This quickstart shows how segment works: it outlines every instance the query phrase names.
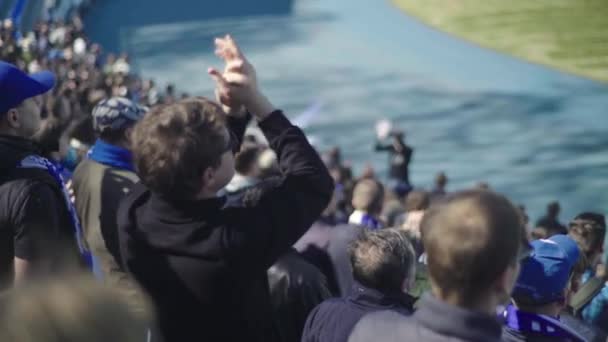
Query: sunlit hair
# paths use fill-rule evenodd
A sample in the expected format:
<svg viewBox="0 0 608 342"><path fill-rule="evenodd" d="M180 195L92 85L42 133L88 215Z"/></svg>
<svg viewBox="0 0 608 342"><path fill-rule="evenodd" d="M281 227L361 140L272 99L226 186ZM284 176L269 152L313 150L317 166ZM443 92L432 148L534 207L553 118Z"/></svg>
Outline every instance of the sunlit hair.
<svg viewBox="0 0 608 342"><path fill-rule="evenodd" d="M414 276L415 268L415 254L411 244L403 231L392 228L388 228L374 231L364 230L361 234L351 245L349 251L354 279L365 286L387 293L396 293L401 292L404 280Z"/></svg>
<svg viewBox="0 0 608 342"><path fill-rule="evenodd" d="M145 341L147 333L146 327L113 290L104 287L98 282L88 276L72 275L45 281L41 280L32 285L12 290L2 295L0 302L0 341L37 342L75 342L79 341L96 342L122 342Z"/></svg>
<svg viewBox="0 0 608 342"><path fill-rule="evenodd" d="M219 105L204 98L189 98L177 102L173 104L160 106L153 109L141 120L136 125L131 136L131 141L136 169L143 183L151 190L165 196L186 199L192 198L199 192L203 185L203 173L207 168L219 166L222 157L230 143L229 137L226 133L225 115Z"/></svg>
<svg viewBox="0 0 608 342"><path fill-rule="evenodd" d="M475 303L509 267L516 265L518 253L524 239L524 228L518 209L505 197L491 191L483 190L470 190L450 195L431 207L426 213L421 223L422 242L427 253L429 275L433 286L443 293L460 299L462 303Z"/></svg>

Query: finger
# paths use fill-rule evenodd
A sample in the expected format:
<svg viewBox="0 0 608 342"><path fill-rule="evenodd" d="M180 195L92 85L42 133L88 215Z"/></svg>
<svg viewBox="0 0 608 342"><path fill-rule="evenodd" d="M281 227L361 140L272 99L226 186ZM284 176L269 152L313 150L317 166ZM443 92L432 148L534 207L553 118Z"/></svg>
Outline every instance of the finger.
<svg viewBox="0 0 608 342"><path fill-rule="evenodd" d="M226 94L224 93L220 93L219 98L220 103L223 105L230 107L231 105L230 97Z"/></svg>
<svg viewBox="0 0 608 342"><path fill-rule="evenodd" d="M217 89L215 90L215 94L217 101L224 105L228 105L230 102L230 97L228 93L229 90L227 88L223 88L221 89Z"/></svg>
<svg viewBox="0 0 608 342"><path fill-rule="evenodd" d="M215 55L226 61L230 60L234 58L233 54L225 47L223 46L221 47L217 47L215 51Z"/></svg>
<svg viewBox="0 0 608 342"><path fill-rule="evenodd" d="M241 59L235 59L228 62L227 63L225 68L225 72L242 72L244 68L245 64L245 61Z"/></svg>
<svg viewBox="0 0 608 342"><path fill-rule="evenodd" d="M244 85L248 83L249 79L247 76L242 74L243 73L228 72L223 75L223 77L226 83L232 86L237 85L237 86Z"/></svg>
<svg viewBox="0 0 608 342"><path fill-rule="evenodd" d="M224 77L221 72L214 68L209 68L208 70L208 74L214 79L217 84L223 87L227 87L228 85L228 83Z"/></svg>
<svg viewBox="0 0 608 342"><path fill-rule="evenodd" d="M219 57L225 60L227 60L232 56L228 55L227 42L224 38L216 38L215 41L215 54Z"/></svg>
<svg viewBox="0 0 608 342"><path fill-rule="evenodd" d="M215 53L217 56L227 61L238 58L238 47L236 50L234 47L234 41L227 35L222 38L216 38L215 41L216 48Z"/></svg>
<svg viewBox="0 0 608 342"><path fill-rule="evenodd" d="M225 45L227 50L236 58L240 58L244 60L245 60L245 57L240 49L240 48L232 36L228 35L227 34L225 41L226 45Z"/></svg>

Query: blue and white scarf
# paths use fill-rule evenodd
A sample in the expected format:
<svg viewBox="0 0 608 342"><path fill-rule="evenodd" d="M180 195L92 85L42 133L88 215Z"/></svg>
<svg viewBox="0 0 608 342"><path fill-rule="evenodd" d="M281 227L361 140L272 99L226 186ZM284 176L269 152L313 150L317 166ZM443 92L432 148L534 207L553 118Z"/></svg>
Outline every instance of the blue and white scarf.
<svg viewBox="0 0 608 342"><path fill-rule="evenodd" d="M558 339L562 341L585 342L585 338L572 329L566 326L557 319L545 315L541 315L520 311L512 305L509 305L505 312L506 325L510 328L519 332L535 334Z"/></svg>
<svg viewBox="0 0 608 342"><path fill-rule="evenodd" d="M100 139L98 139L88 153L89 158L101 164L124 170L135 171L132 160L132 155L131 151L121 147L110 144Z"/></svg>
<svg viewBox="0 0 608 342"><path fill-rule="evenodd" d="M65 203L68 210L79 252L81 257L89 269L99 278L101 278L101 271L87 245L86 242L80 221L64 182L62 175L52 162L45 158L37 155L30 155L23 159L18 166L20 168L36 168L45 170L56 180L62 191Z"/></svg>
<svg viewBox="0 0 608 342"><path fill-rule="evenodd" d="M381 222L373 217L373 216L358 210L355 210L349 218L349 224L357 225L360 226L365 227L369 229L374 230L382 228Z"/></svg>

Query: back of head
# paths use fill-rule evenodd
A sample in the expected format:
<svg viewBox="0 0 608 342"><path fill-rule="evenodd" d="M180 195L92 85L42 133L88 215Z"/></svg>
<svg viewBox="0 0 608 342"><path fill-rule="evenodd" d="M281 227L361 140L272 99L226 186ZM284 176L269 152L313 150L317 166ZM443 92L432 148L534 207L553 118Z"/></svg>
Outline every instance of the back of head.
<svg viewBox="0 0 608 342"><path fill-rule="evenodd" d="M424 191L411 191L407 196L405 202L405 206L406 212L415 211L419 211L428 209L430 202L430 196L428 192Z"/></svg>
<svg viewBox="0 0 608 342"><path fill-rule="evenodd" d="M404 233L396 229L390 228L372 231L368 230L363 230L361 234L351 245L349 249L350 258L353 271L353 276L356 281L369 288L375 289L384 293L400 293L404 287L404 283L406 279L411 280L415 272L415 255L412 247Z"/></svg>
<svg viewBox="0 0 608 342"><path fill-rule="evenodd" d="M157 106L136 124L131 135L131 144L136 168L143 184L153 191L167 197L182 199L193 199L203 187L203 173L207 168L220 166L222 156L230 145L230 138L225 125L225 116L220 106L212 101L202 98L189 98L172 104Z"/></svg>
<svg viewBox="0 0 608 342"><path fill-rule="evenodd" d="M524 230L520 215L512 203L505 197L490 191L480 190L472 190L452 194L431 207L425 215L421 224L422 240L427 253L428 269L433 288L444 296L455 298L465 305L477 302L506 270L517 263L517 256L524 237Z"/></svg>
<svg viewBox="0 0 608 342"><path fill-rule="evenodd" d="M379 214L381 211L384 198L384 189L381 183L373 179L365 179L358 182L355 187L353 193L352 204L355 210L358 210L372 214Z"/></svg>
<svg viewBox="0 0 608 342"><path fill-rule="evenodd" d="M598 213L586 212L578 215L575 218L570 224L569 234L579 245L582 251L592 263L594 258L602 250L602 246L606 233L606 224L604 215Z"/></svg>
<svg viewBox="0 0 608 342"><path fill-rule="evenodd" d="M103 287L92 279L78 276L69 276L65 278L41 282L35 285L14 290L5 294L1 300L0 311L0 340L5 341L34 342L75 342L79 341L100 342L112 341L119 342L143 341L145 336L145 327L113 291Z"/></svg>
<svg viewBox="0 0 608 342"><path fill-rule="evenodd" d="M96 133L104 140L109 143L116 144L126 140L126 136L125 132L144 116L148 109L138 105L127 98L117 97L101 100L94 108L92 112L93 123L93 127Z"/></svg>
<svg viewBox="0 0 608 342"><path fill-rule="evenodd" d="M444 188L447 185L448 179L445 173L443 172L439 172L441 173L437 174L435 181L436 186L440 188Z"/></svg>
<svg viewBox="0 0 608 342"><path fill-rule="evenodd" d="M555 201L548 204L547 209L547 215L552 218L556 218L559 214L561 209L559 203Z"/></svg>

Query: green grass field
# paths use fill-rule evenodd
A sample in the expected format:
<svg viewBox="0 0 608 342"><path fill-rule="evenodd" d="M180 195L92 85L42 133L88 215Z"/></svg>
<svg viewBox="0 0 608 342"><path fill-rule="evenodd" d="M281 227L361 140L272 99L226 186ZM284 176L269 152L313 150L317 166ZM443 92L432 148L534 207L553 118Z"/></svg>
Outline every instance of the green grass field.
<svg viewBox="0 0 608 342"><path fill-rule="evenodd" d="M497 50L536 63L547 65L571 73L606 82L608 78L608 0L392 0L396 6L433 27L473 42L481 46Z"/></svg>

